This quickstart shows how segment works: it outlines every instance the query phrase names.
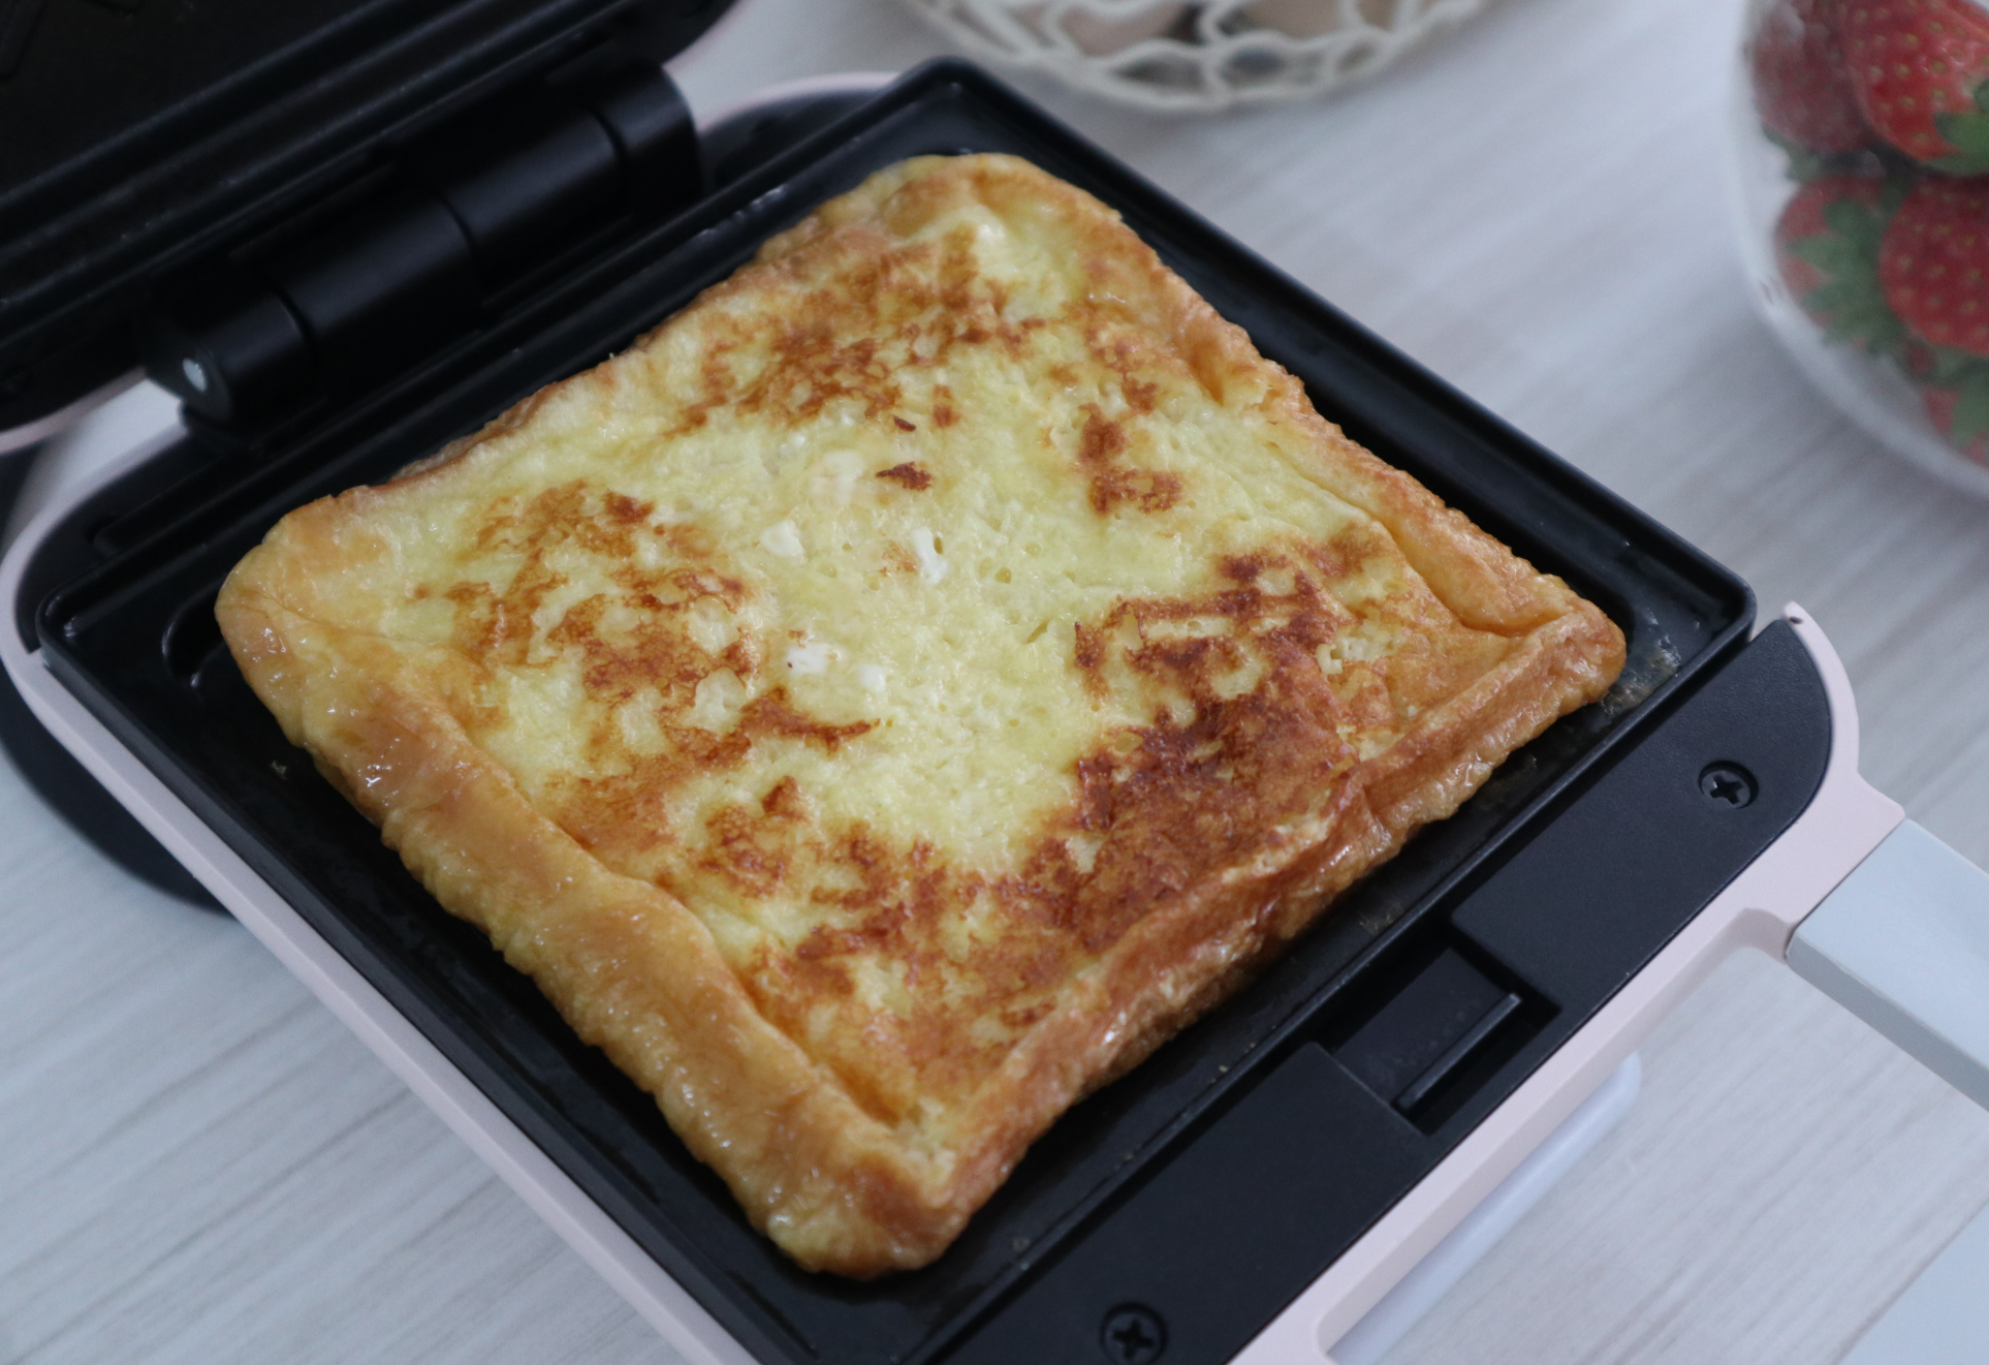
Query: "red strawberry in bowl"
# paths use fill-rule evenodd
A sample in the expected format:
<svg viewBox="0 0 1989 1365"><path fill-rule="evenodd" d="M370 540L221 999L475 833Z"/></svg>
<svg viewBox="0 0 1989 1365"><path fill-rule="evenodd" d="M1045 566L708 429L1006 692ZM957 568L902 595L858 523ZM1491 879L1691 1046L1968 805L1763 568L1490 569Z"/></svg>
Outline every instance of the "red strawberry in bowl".
<svg viewBox="0 0 1989 1365"><path fill-rule="evenodd" d="M1989 0L1748 0L1749 20L1740 55L1752 107L1734 147L1749 258L1758 273L1756 297L1768 320L1820 387L1875 439L1956 484L1989 498Z"/></svg>
<svg viewBox="0 0 1989 1365"><path fill-rule="evenodd" d="M1794 151L1828 155L1858 151L1873 143L1874 137L1859 108L1838 32L1841 0L1776 0L1755 32L1747 53L1757 114L1769 135Z"/></svg>
<svg viewBox="0 0 1989 1365"><path fill-rule="evenodd" d="M1976 0L1839 0L1839 31L1850 79L1860 106L1870 125L1894 146L1923 163L1957 175L1989 171L1989 23L1989 9Z"/></svg>
<svg viewBox="0 0 1989 1365"><path fill-rule="evenodd" d="M1919 181L1903 198L1884 230L1878 256L1878 274L1886 303L1914 335L1937 348L1947 348L1972 356L1989 357L1989 180L1954 180L1930 176Z"/></svg>
<svg viewBox="0 0 1989 1365"><path fill-rule="evenodd" d="M1979 376L1972 380L1948 385L1932 383L1920 385L1920 393L1928 418L1951 447L1979 465L1989 466L1989 376Z"/></svg>
<svg viewBox="0 0 1989 1365"><path fill-rule="evenodd" d="M1834 340L1856 345L1876 355L1899 355L1907 336L1903 325L1887 302L1879 279L1879 256L1887 225L1903 192L1903 183L1871 175L1840 173L1805 182L1786 204L1775 226L1774 237L1780 273L1792 299Z"/></svg>

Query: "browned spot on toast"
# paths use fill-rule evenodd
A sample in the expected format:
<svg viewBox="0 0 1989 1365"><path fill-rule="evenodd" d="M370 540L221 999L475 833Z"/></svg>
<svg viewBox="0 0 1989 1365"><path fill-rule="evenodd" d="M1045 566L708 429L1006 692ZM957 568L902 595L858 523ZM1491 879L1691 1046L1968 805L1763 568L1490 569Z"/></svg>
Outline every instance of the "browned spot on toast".
<svg viewBox="0 0 1989 1365"><path fill-rule="evenodd" d="M809 811L798 784L792 776L784 776L761 799L761 811L770 818L786 820L806 820L809 816Z"/></svg>
<svg viewBox="0 0 1989 1365"><path fill-rule="evenodd" d="M933 475L917 462L907 462L879 471L876 477L897 483L908 490L921 491L931 488L934 480Z"/></svg>
<svg viewBox="0 0 1989 1365"><path fill-rule="evenodd" d="M712 413L726 407L746 416L762 415L797 425L840 410L871 420L888 419L903 431L918 429L903 413L917 394L929 391L934 425L950 426L958 419L957 406L943 382L923 386L910 377L944 365L959 349L991 347L1019 359L1051 318L1013 315L1007 286L986 276L974 255L974 232L961 227L936 240L894 243L865 258L850 260L834 289L810 288L798 277L781 307L747 318L727 318L735 335L705 358L698 396L685 407L669 435L705 427ZM751 371L732 362L734 352L770 352L768 362ZM792 261L775 261L774 272L798 271Z"/></svg>
<svg viewBox="0 0 1989 1365"><path fill-rule="evenodd" d="M728 804L711 813L704 822L704 851L695 864L704 870L718 873L745 895L765 897L777 894L787 882L792 859L783 830L742 805Z"/></svg>
<svg viewBox="0 0 1989 1365"><path fill-rule="evenodd" d="M1074 644L1073 663L1082 675L1087 692L1095 698L1102 697L1106 690L1106 684L1100 672L1105 656L1103 633L1098 627L1084 622L1077 622L1074 627Z"/></svg>
<svg viewBox="0 0 1989 1365"><path fill-rule="evenodd" d="M875 721L866 720L843 724L826 723L791 706L785 687L777 687L748 703L739 713L738 729L751 737L776 737L813 743L833 752L841 743L864 734L877 727Z"/></svg>
<svg viewBox="0 0 1989 1365"><path fill-rule="evenodd" d="M1121 462L1131 444L1126 428L1119 422L1105 417L1095 405L1086 405L1086 421L1080 436L1078 462L1090 485L1090 505L1099 515L1108 515L1121 504L1129 504L1146 513L1169 511L1180 499L1184 490L1182 478L1174 472L1133 467Z"/></svg>

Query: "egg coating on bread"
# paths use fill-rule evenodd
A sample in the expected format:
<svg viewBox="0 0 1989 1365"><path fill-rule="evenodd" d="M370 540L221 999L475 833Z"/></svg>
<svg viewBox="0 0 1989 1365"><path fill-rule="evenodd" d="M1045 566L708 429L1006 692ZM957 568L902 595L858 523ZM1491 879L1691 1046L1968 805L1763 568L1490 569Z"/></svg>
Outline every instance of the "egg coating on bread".
<svg viewBox="0 0 1989 1365"><path fill-rule="evenodd" d="M299 508L234 570L217 609L235 658L272 712L450 910L483 928L585 1037L652 1093L689 1148L726 1178L750 1218L804 1266L864 1277L931 1261L1055 1116L1207 1009L1423 822L1449 814L1510 751L1608 688L1622 662L1622 637L1600 612L1346 438L1101 203L1020 160L976 155L906 161L829 203L626 352L542 392L398 479Z"/></svg>

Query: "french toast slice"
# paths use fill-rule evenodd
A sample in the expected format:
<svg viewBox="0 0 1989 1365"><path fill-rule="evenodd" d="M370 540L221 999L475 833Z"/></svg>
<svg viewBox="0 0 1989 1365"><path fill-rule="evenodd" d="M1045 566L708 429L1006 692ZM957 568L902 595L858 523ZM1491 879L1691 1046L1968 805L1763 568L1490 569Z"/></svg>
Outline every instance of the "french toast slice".
<svg viewBox="0 0 1989 1365"><path fill-rule="evenodd" d="M1053 1119L1222 998L1423 822L1447 816L1514 749L1607 689L1623 662L1622 635L1600 612L1349 440L1101 203L1020 160L976 155L906 161L823 207L625 353L546 390L392 482L322 500L289 514L228 578L217 613L241 670L281 723L450 911L479 925L585 1038L649 1091L692 1151L727 1180L751 1220L805 1267L860 1277L935 1258Z"/></svg>

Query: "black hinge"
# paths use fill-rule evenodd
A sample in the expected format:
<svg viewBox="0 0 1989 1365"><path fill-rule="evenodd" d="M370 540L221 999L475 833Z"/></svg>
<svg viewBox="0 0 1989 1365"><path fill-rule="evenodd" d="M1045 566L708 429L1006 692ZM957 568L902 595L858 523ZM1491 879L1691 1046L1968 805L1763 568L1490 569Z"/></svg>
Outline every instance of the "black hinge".
<svg viewBox="0 0 1989 1365"><path fill-rule="evenodd" d="M655 221L701 197L703 184L696 133L682 96L656 62L610 48L511 92L401 147L386 167L301 230L264 235L263 245L201 264L158 286L154 313L140 326L147 373L208 423L237 430L265 426L321 398L354 396L473 330L523 281L613 224Z"/></svg>

